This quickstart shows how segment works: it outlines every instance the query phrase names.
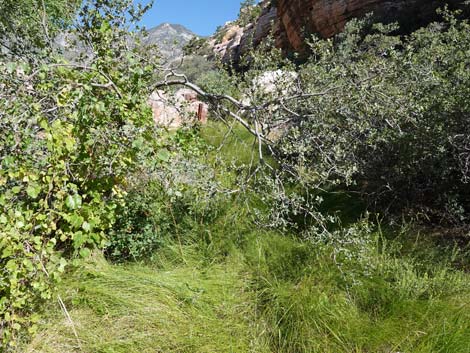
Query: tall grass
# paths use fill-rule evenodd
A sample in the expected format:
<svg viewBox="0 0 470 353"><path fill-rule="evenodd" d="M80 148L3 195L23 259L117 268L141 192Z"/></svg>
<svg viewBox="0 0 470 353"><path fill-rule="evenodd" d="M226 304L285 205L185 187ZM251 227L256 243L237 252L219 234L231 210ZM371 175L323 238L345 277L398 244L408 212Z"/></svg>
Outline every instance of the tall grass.
<svg viewBox="0 0 470 353"><path fill-rule="evenodd" d="M452 268L445 260L415 261L415 254L398 255L394 243L384 246L371 245L366 266L356 260L338 265L329 246L315 246L291 236L232 225L224 232L215 225L210 239L194 236L192 244L184 244L182 254L176 243L165 246L152 264L111 265L99 256L85 263L62 283L61 291L77 329L83 352L361 352L468 352L470 345L470 275ZM25 352L80 352L72 330L58 307L52 306L41 331Z"/></svg>
<svg viewBox="0 0 470 353"><path fill-rule="evenodd" d="M346 196L338 194L337 200L329 199L329 208L337 208L346 220L334 238L321 242L302 240L297 234L268 231L252 224L244 200L236 199L221 204L217 216L209 223L187 218L179 225L177 238L168 237L149 263L110 264L99 253L69 273L59 289L76 327L79 340L74 336L72 328L56 304L48 307L38 335L22 352L66 353L71 352L195 352L350 353L435 352L470 353L470 275L455 265L469 262L467 257L451 249L440 248L414 230L390 229L384 231L369 222L365 228L358 220L357 207L342 207ZM236 147L249 141L249 136L225 137L224 159L239 164L249 163L253 157ZM219 125L213 125L202 132L215 146L224 138Z"/></svg>
<svg viewBox="0 0 470 353"><path fill-rule="evenodd" d="M62 315L57 306L49 308L51 314L43 329L25 351L30 352L126 352L261 352L266 351L256 335L257 330L254 318L254 301L249 297L253 294L246 291L247 279L237 263L216 264L199 269L196 265L162 267L162 262L157 266L132 264L124 265L111 265L98 255L94 260L82 266L62 284L61 292L77 330L80 342L79 346L68 322Z"/></svg>
<svg viewBox="0 0 470 353"><path fill-rule="evenodd" d="M470 278L468 274L453 269L447 263L415 262L412 255L405 257L388 255L388 249L382 250L372 245L365 266L356 260L339 267L331 250L314 248L304 244L308 251L299 246L298 242L284 243L282 253L286 258L281 270L279 263L280 258L272 255L271 240L265 242L260 253L263 264L258 283L261 301L259 308L270 329L271 346L275 352L460 352L468 352L470 345L470 310L469 306Z"/></svg>

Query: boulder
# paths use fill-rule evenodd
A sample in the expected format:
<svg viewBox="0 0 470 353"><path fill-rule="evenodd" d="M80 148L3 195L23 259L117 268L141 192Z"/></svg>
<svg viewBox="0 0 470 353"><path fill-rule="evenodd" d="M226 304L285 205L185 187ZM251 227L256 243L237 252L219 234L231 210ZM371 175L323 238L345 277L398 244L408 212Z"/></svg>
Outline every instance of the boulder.
<svg viewBox="0 0 470 353"><path fill-rule="evenodd" d="M295 89L295 84L299 74L294 71L285 71L280 69L273 71L267 71L256 77L253 81L253 86L260 90L264 96L265 95L279 97L285 96L293 93Z"/></svg>
<svg viewBox="0 0 470 353"><path fill-rule="evenodd" d="M148 102L152 109L154 121L156 125L168 128L178 128L184 125L188 125L194 124L197 122L204 124L207 122L208 110L208 105L198 99L197 94L193 91L182 87L170 96L165 92L160 90L153 92L149 98Z"/></svg>

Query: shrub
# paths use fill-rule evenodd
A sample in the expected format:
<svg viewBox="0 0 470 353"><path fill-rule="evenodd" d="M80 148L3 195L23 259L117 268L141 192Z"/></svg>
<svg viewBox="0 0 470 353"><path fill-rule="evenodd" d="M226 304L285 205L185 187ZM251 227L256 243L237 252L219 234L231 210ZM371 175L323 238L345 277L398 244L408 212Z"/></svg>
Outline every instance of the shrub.
<svg viewBox="0 0 470 353"><path fill-rule="evenodd" d="M262 10L261 6L257 4L255 0L245 0L241 2L240 7L238 18L236 22L239 26L243 27L255 22L260 15Z"/></svg>
<svg viewBox="0 0 470 353"><path fill-rule="evenodd" d="M150 181L146 183L142 182L127 193L123 203L117 209L117 219L112 229L109 234L109 240L106 246L106 252L109 257L115 261L136 260L151 258L152 255L169 235L174 223L171 216L170 205L164 196L164 192L158 183Z"/></svg>
<svg viewBox="0 0 470 353"><path fill-rule="evenodd" d="M84 3L74 34L79 42L92 46L86 63L66 62L52 46L41 55L37 53L42 46L23 48L33 60L25 60L23 56L11 52L8 60L0 61L0 127L3 132L0 138L0 337L3 352L12 350L23 332L34 332L38 316L34 312L39 301L52 299L54 285L66 266L76 256L88 256L93 248L105 244L105 234L114 222L114 212L126 178L139 162L137 158L143 145L152 146L157 136L153 134L151 114L145 99L155 67L144 64L144 54L133 51L123 51L127 46L127 22L141 13L124 1L118 1L111 5L93 1Z"/></svg>
<svg viewBox="0 0 470 353"><path fill-rule="evenodd" d="M409 212L414 215L421 213L433 222L466 223L470 206L469 199L466 138L470 133L468 127L470 108L467 96L470 89L470 71L462 69L470 63L465 53L470 49L469 23L449 16L447 22L420 30L404 39L387 35L383 27L376 26L377 32L361 36L360 30L353 25L335 42L317 42L313 44L315 55L302 69L303 81L310 92L324 90L335 85L333 92L318 96L301 105L305 117L285 140L287 147L294 142L295 150L300 152L295 158L315 168L314 174L321 178L327 176L330 181L347 184L354 183L372 205L383 211Z"/></svg>
<svg viewBox="0 0 470 353"><path fill-rule="evenodd" d="M311 43L312 54L309 61L299 67L299 76L289 94L265 97L258 95L251 108L246 110L246 120L263 128L263 137L275 131L277 140L270 150L279 163L276 180L283 180L296 185L297 192L282 197L284 206L298 204L297 211L310 208L317 209L322 191L337 187L360 193L368 203L369 208L392 215L402 214L437 223L450 225L469 223L470 197L468 185L469 175L469 153L468 146L470 106L467 97L470 91L469 58L467 54L470 49L470 23L465 20L457 20L453 14L444 11L444 22L432 24L406 37L393 36L396 25L369 24L367 20L350 22L343 33L330 40L313 39ZM255 65L287 67L281 60L264 63L255 56ZM251 80L253 76L250 72L244 75ZM253 73L259 72L259 68L253 68ZM260 92L255 86L252 91Z"/></svg>
<svg viewBox="0 0 470 353"><path fill-rule="evenodd" d="M187 77L189 81L194 82L200 79L200 77L215 70L215 64L207 59L206 57L197 54L195 55L186 56L182 65L180 69Z"/></svg>
<svg viewBox="0 0 470 353"><path fill-rule="evenodd" d="M151 259L157 250L162 244L176 240L184 242L180 234L190 234L196 224L206 224L215 218L219 208L221 198L219 194L220 184L216 179L215 172L209 163L205 160L207 147L200 137L197 128L181 129L174 133L167 133L155 154L141 158L142 163L139 169L129 178L121 204L116 208L116 221L109 235L106 251L108 257L115 261L138 260L144 260Z"/></svg>

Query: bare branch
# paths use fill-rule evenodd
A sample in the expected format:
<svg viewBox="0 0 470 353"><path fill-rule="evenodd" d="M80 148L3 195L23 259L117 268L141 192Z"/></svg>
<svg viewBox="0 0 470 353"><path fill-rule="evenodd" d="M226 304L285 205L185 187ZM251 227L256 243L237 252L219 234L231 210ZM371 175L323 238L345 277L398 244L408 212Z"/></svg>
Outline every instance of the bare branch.
<svg viewBox="0 0 470 353"><path fill-rule="evenodd" d="M44 32L46 39L50 47L52 48L53 44L53 43L50 37L48 27L47 21L47 17L46 6L44 0L41 0L42 7L41 22Z"/></svg>

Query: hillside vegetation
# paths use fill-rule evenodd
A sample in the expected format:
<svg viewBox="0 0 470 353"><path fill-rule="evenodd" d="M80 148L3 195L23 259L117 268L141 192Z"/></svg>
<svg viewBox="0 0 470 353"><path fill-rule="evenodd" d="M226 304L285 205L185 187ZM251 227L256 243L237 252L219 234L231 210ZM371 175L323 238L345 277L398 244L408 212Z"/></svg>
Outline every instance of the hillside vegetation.
<svg viewBox="0 0 470 353"><path fill-rule="evenodd" d="M440 9L440 20L407 36L397 35L397 26L372 23L372 17L351 21L339 36L325 40L311 36L309 58L302 62L289 60L268 41L247 53L244 72L201 58L201 66L168 67L153 46L129 45L131 37L137 44L146 35L134 29L147 8L122 0L113 1L89 0L72 7L56 1L41 2L43 11L30 17L19 9L11 12L16 20L0 15L0 25L10 31L0 39L17 44L0 51L0 265L0 352L274 352L278 353L337 352L470 352L469 209L470 147L470 23L457 12ZM210 121L207 125L193 124L172 130L156 125L146 99L157 88L169 94L181 86L196 91L210 106ZM66 29L80 46L87 45L86 55L69 63L50 38ZM39 23L40 32L11 32L21 23ZM191 70L186 76L177 70Z"/></svg>

